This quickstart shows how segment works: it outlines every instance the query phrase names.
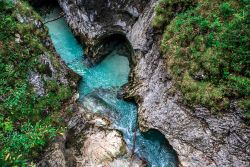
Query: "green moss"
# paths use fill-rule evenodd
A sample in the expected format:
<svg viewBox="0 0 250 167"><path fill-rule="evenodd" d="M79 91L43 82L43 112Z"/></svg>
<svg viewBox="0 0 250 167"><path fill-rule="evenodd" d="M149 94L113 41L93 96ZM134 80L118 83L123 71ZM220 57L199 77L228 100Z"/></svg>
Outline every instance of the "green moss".
<svg viewBox="0 0 250 167"><path fill-rule="evenodd" d="M200 82L196 81L193 79L187 74L185 74L183 79L181 83L179 83L181 87L181 89L187 104L191 103L200 104L209 108L213 111L218 111L223 109L229 105L229 101L228 98L224 97L224 88L222 87L217 87L209 82Z"/></svg>
<svg viewBox="0 0 250 167"><path fill-rule="evenodd" d="M59 87L56 81L55 80L51 80L46 82L46 86L49 92L57 92L58 91L58 87Z"/></svg>
<svg viewBox="0 0 250 167"><path fill-rule="evenodd" d="M38 72L42 74L46 74L50 76L52 75L52 73L49 67L49 64L39 64L37 67Z"/></svg>
<svg viewBox="0 0 250 167"><path fill-rule="evenodd" d="M159 0L159 1L155 8L156 16L153 20L152 24L154 27L158 27L158 28L163 26L170 22L173 17L178 13L182 11L183 11L189 7L194 5L196 1L192 0Z"/></svg>
<svg viewBox="0 0 250 167"><path fill-rule="evenodd" d="M250 107L250 98L246 99L243 99L239 101L239 104L241 108L245 109L249 109ZM249 110L249 112L250 112L250 111Z"/></svg>
<svg viewBox="0 0 250 167"><path fill-rule="evenodd" d="M196 1L189 8L185 3L189 1L178 1L162 0L156 7L156 16L154 21L160 26L165 25L163 37L161 44L161 49L166 55L166 63L168 68L172 73L177 86L183 94L184 98L190 106L197 105L202 105L214 111L223 111L228 109L230 99L241 99L249 101L250 91L250 71L250 24L249 20L250 14L250 2L245 0L236 1L230 0L231 1L200 0ZM182 6L178 12L173 10L177 3ZM201 74L203 77L196 77ZM176 14L171 14L172 11Z"/></svg>
<svg viewBox="0 0 250 167"><path fill-rule="evenodd" d="M41 64L40 59L41 54L46 53L51 60L54 67L59 71L60 65L58 57L54 51L46 47L44 42L48 37L48 32L46 28L36 28L34 21L41 19L26 2L20 1L15 5L10 0L2 0L0 3L0 76L0 166L26 166L32 159L36 157L49 140L62 131L63 121L58 118L62 118L61 112L63 105L72 95L73 88L67 85L57 83L58 78L52 78L43 85L46 93L43 97L37 96L28 80L30 71L37 71L42 75L50 76L51 72L47 64ZM18 21L20 16L24 18L29 18L23 23ZM15 41L17 37L20 37L20 42Z"/></svg>

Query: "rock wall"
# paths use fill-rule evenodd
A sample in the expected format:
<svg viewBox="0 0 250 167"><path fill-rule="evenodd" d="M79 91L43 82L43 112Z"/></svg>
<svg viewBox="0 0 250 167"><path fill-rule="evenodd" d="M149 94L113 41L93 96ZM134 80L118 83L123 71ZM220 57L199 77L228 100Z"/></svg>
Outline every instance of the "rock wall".
<svg viewBox="0 0 250 167"><path fill-rule="evenodd" d="M181 104L181 97L178 92L172 92L173 86L170 75L166 69L164 58L160 53L159 44L160 36L151 26L151 21L154 15L153 9L158 0L134 0L130 1L122 0L97 1L79 0L75 1L65 0L59 0L60 5L66 14L67 21L77 36L86 43L86 45L93 48L104 38L112 34L121 34L125 35L131 44L134 50L133 61L134 67L131 73L129 84L124 87L124 97L128 99L135 99L139 107L138 111L139 115L139 123L142 130L153 128L160 130L166 137L178 155L179 161L179 166L192 167L246 167L250 166L250 128L244 122L241 116L241 112L237 110L235 106L232 106L230 111L222 115L215 115L204 108L197 108L193 111ZM87 56L94 59L98 54L97 50L89 52L87 48Z"/></svg>
<svg viewBox="0 0 250 167"><path fill-rule="evenodd" d="M84 42L89 45L96 42L100 37L109 35L110 34L122 33L124 34L128 31L139 16L142 12L144 7L145 7L149 0L128 1L124 0L110 0L106 1L100 0L75 0L77 1L71 0L58 0L60 5L66 14L66 18L69 24L74 31L74 33L84 39Z"/></svg>
<svg viewBox="0 0 250 167"><path fill-rule="evenodd" d="M107 1L99 0L94 1L90 0L78 0L74 1L68 0L58 0L59 4L66 14L66 19L68 23L72 29L74 34L86 45L85 52L87 54L91 61L95 62L101 58L100 52L106 52L101 48L106 48L105 43L107 42L102 42L104 39L115 34L119 34L126 35L138 18L149 1L149 0L128 1L124 0L111 0Z"/></svg>

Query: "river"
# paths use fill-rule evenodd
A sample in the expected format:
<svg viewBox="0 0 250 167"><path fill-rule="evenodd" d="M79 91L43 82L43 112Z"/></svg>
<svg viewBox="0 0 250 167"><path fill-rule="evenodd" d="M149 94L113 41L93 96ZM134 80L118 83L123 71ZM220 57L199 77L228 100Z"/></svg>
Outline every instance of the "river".
<svg viewBox="0 0 250 167"><path fill-rule="evenodd" d="M146 160L151 167L175 167L177 163L176 156L174 152L163 135L159 132L155 130L151 130L145 133L140 132L136 127L137 119L137 106L133 103L125 101L116 97L122 86L127 83L130 70L129 61L127 57L119 54L115 50L110 54L101 62L93 67L88 67L84 65L84 51L82 46L75 38L67 24L64 18L60 19L46 24L49 30L49 33L56 50L68 67L80 75L82 78L79 84L78 90L80 95L80 101L84 107L93 112L97 112L106 116L108 116L112 123L113 128L122 132L125 141L130 151L133 147L134 131L136 131L136 136L135 153L141 158ZM46 21L58 17L60 10L55 8L51 13L44 16Z"/></svg>

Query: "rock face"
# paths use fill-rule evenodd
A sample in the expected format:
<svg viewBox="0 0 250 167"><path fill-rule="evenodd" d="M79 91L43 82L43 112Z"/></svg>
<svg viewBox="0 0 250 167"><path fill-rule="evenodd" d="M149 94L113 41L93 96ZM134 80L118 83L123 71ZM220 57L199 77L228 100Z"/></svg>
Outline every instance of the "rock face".
<svg viewBox="0 0 250 167"><path fill-rule="evenodd" d="M75 34L86 40L87 44L95 43L98 38L112 34L116 34L118 33L125 34L131 27L142 12L144 8L149 1L149 0L126 1L122 0L111 0L107 1L99 0L78 0L74 1L68 0L59 0L59 4L63 9L66 14L66 18L68 22L74 31Z"/></svg>
<svg viewBox="0 0 250 167"><path fill-rule="evenodd" d="M131 28L140 15L143 11L144 7L148 4L149 0L126 1L122 0L111 0L107 1L99 0L91 1L93 0L78 0L74 1L68 0L58 0L59 4L66 14L66 19L68 23L72 29L74 34L82 41L86 44L85 51L89 58L90 63L95 63L108 53L104 54L109 50L107 45L108 41L114 41L113 35L118 36L116 39L118 38L123 41L125 35ZM108 38L112 38L109 40L104 40Z"/></svg>
<svg viewBox="0 0 250 167"><path fill-rule="evenodd" d="M68 128L67 132L63 135L56 138L54 142L46 151L42 159L38 164L38 166L43 167L97 167L128 167L132 165L134 167L144 167L145 163L137 158L131 159L131 156L127 150L126 145L119 131L111 129L109 121L101 117L88 112L84 109L78 105L78 110L68 122Z"/></svg>
<svg viewBox="0 0 250 167"><path fill-rule="evenodd" d="M179 161L179 166L192 167L246 167L250 166L250 128L246 125L242 119L241 112L237 110L233 104L231 110L222 115L215 115L203 108L197 108L192 111L180 103L182 97L177 93L172 92L173 87L171 77L165 67L164 58L160 53L159 44L159 36L151 26L150 23L154 15L153 8L157 0L145 1L141 0L123 1L119 0L99 1L78 0L74 1L66 0L59 0L60 5L66 14L67 21L76 35L80 37L87 45L95 49L87 52L89 57L93 59L98 58L98 43L112 34L123 34L131 44L134 51L133 57L134 65L133 69L131 73L130 82L124 89L124 97L128 99L135 99L139 107L138 111L140 128L144 130L152 128L157 129L164 134L177 153Z"/></svg>

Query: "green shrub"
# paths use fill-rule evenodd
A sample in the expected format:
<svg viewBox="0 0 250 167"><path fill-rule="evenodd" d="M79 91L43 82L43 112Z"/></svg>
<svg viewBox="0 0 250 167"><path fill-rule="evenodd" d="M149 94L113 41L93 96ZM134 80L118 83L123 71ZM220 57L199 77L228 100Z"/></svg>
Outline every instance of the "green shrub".
<svg viewBox="0 0 250 167"><path fill-rule="evenodd" d="M54 80L50 80L46 82L46 86L47 86L49 92L57 92L57 91L59 87L56 81Z"/></svg>
<svg viewBox="0 0 250 167"><path fill-rule="evenodd" d="M227 86L229 90L230 88L229 92L232 93L228 95L230 96L235 96L239 97L244 96L250 96L250 79L246 77L240 76L229 76L227 81L226 81L228 85Z"/></svg>
<svg viewBox="0 0 250 167"><path fill-rule="evenodd" d="M225 2L221 4L220 7L221 14L223 17L223 19L227 19L228 17L232 16L232 15L235 11L231 6L231 4L227 2Z"/></svg>

